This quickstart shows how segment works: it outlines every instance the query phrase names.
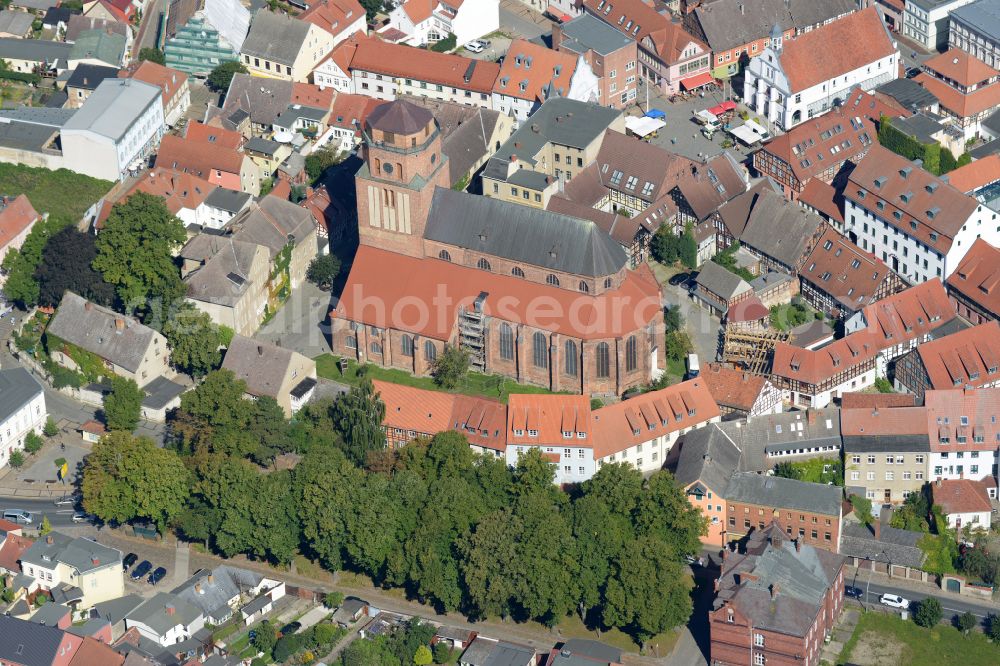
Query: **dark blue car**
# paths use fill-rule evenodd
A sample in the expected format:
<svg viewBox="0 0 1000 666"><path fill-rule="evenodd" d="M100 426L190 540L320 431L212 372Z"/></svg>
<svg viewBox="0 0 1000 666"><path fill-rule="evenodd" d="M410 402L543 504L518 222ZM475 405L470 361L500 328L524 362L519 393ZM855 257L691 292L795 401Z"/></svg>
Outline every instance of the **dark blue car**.
<svg viewBox="0 0 1000 666"><path fill-rule="evenodd" d="M131 578L134 580L139 580L145 576L152 568L152 564L147 560L143 560L131 573Z"/></svg>
<svg viewBox="0 0 1000 666"><path fill-rule="evenodd" d="M158 567L149 577L147 581L150 585L155 585L166 576L167 570L163 567Z"/></svg>

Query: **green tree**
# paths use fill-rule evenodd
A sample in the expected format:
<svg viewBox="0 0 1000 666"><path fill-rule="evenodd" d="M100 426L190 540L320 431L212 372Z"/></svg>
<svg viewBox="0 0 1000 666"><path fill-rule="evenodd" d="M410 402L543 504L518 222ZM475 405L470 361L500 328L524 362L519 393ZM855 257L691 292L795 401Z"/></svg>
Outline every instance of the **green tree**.
<svg viewBox="0 0 1000 666"><path fill-rule="evenodd" d="M180 458L172 450L159 448L147 437L135 437L124 431L112 431L94 445L92 453L86 458L83 476L83 504L86 511L105 521L125 522L137 518L149 519L155 522L161 531L173 517L180 513L189 494L189 474Z"/></svg>
<svg viewBox="0 0 1000 666"><path fill-rule="evenodd" d="M953 170L958 166L956 159L951 151L946 148L942 148L940 152L940 174L944 174Z"/></svg>
<svg viewBox="0 0 1000 666"><path fill-rule="evenodd" d="M254 430L252 426L255 409L254 402L244 399L247 389L246 383L236 378L231 371L223 369L208 373L195 390L184 393L181 398L181 405L170 421L170 432L175 445L183 452L208 451L241 457L247 457L256 452L260 445L260 436Z"/></svg>
<svg viewBox="0 0 1000 666"><path fill-rule="evenodd" d="M269 620L265 620L256 627L256 634L254 638L251 642L254 647L266 657L270 657L278 639L276 629Z"/></svg>
<svg viewBox="0 0 1000 666"><path fill-rule="evenodd" d="M24 443L24 449L27 453L32 454L36 453L43 447L43 440L39 435L32 430L26 435Z"/></svg>
<svg viewBox="0 0 1000 666"><path fill-rule="evenodd" d="M92 266L102 273L104 280L116 286L119 298L130 311L149 306L153 300L168 305L184 295L185 287L173 258L175 252L187 238L182 224L167 208L162 198L139 192L114 206L96 242L97 253Z"/></svg>
<svg viewBox="0 0 1000 666"><path fill-rule="evenodd" d="M682 330L677 330L666 334L665 339L665 353L668 358L675 361L683 361L693 350L693 344L687 332Z"/></svg>
<svg viewBox="0 0 1000 666"><path fill-rule="evenodd" d="M693 609L689 586L682 566L667 545L654 538L646 537L630 543L615 561L604 592L603 619L608 626L626 627L641 641L686 622Z"/></svg>
<svg viewBox="0 0 1000 666"><path fill-rule="evenodd" d="M681 330L684 326L684 319L679 305L671 306L664 309L664 321L666 332L670 333Z"/></svg>
<svg viewBox="0 0 1000 666"><path fill-rule="evenodd" d="M305 169L308 176L314 184L319 182L328 168L340 162L339 152L333 148L328 147L311 152L305 159Z"/></svg>
<svg viewBox="0 0 1000 666"><path fill-rule="evenodd" d="M109 306L113 304L115 299L115 290L113 286L105 282L101 274L93 268L92 264L97 254L95 235L81 232L71 226L59 231L49 238L44 247L41 261L35 270L34 277L38 284L39 293L38 303L45 306L54 307L60 303L65 292L69 290L101 305Z"/></svg>
<svg viewBox="0 0 1000 666"><path fill-rule="evenodd" d="M343 448L348 457L359 465L364 464L370 451L377 451L385 448L385 436L381 429L385 414L385 405L375 391L374 386L370 380L364 378L359 385L352 387L348 393L343 395L333 404L331 413L334 426L343 438Z"/></svg>
<svg viewBox="0 0 1000 666"><path fill-rule="evenodd" d="M328 568L335 571L344 567L345 545L348 529L356 510L355 498L361 492L364 481L364 473L350 463L340 451L315 450L308 453L296 468L294 476L297 508L302 522L302 534L309 549Z"/></svg>
<svg viewBox="0 0 1000 666"><path fill-rule="evenodd" d="M801 475L799 469L793 464L789 462L780 462L774 466L774 475L780 477L791 479L799 479Z"/></svg>
<svg viewBox="0 0 1000 666"><path fill-rule="evenodd" d="M158 49L150 47L145 47L139 50L139 61L150 61L162 65L166 65L166 60L164 52Z"/></svg>
<svg viewBox="0 0 1000 666"><path fill-rule="evenodd" d="M111 431L120 430L131 432L138 426L141 416L142 401L145 397L144 393L132 379L115 375L110 378L111 390L104 398L103 410L106 424Z"/></svg>
<svg viewBox="0 0 1000 666"><path fill-rule="evenodd" d="M681 237L678 250L681 263L687 268L692 269L697 268L698 264L698 259L697 255L698 249L697 243L694 237L692 224L688 223Z"/></svg>
<svg viewBox="0 0 1000 666"><path fill-rule="evenodd" d="M50 415L46 420L43 430L43 434L48 437L53 437L59 433L59 429L53 418Z"/></svg>
<svg viewBox="0 0 1000 666"><path fill-rule="evenodd" d="M968 635L970 631L976 627L978 623L977 617L970 612L967 611L957 616L956 621L956 627L965 634Z"/></svg>
<svg viewBox="0 0 1000 666"><path fill-rule="evenodd" d="M218 92L227 92L233 78L238 73L248 73L246 68L239 60L223 62L216 66L208 75L206 82L209 87Z"/></svg>
<svg viewBox="0 0 1000 666"><path fill-rule="evenodd" d="M657 230L651 242L651 253L654 259L659 262L666 265L672 265L676 263L680 257L680 237L676 234L672 228L666 225L661 225Z"/></svg>
<svg viewBox="0 0 1000 666"><path fill-rule="evenodd" d="M440 386L447 389L455 389L468 372L470 359L468 351L456 345L446 345L444 351L431 363L431 373L436 383Z"/></svg>
<svg viewBox="0 0 1000 666"><path fill-rule="evenodd" d="M972 162L972 157L969 152L965 152L957 158L957 167L966 166Z"/></svg>
<svg viewBox="0 0 1000 666"><path fill-rule="evenodd" d="M307 269L306 278L311 282L315 284L325 291L331 289L333 284L340 272L341 268L341 262L334 254L331 253L318 256L311 261Z"/></svg>
<svg viewBox="0 0 1000 666"><path fill-rule="evenodd" d="M360 3L366 11L367 19L370 21L374 19L377 13L384 11L384 0L360 0Z"/></svg>
<svg viewBox="0 0 1000 666"><path fill-rule="evenodd" d="M50 521L47 516L48 515L43 515L42 522L39 531L40 536L44 536L48 534L52 531L52 526Z"/></svg>
<svg viewBox="0 0 1000 666"><path fill-rule="evenodd" d="M19 250L11 250L4 257L1 267L6 277L3 286L3 292L6 298L24 308L29 308L39 303L39 283L35 276L36 270L42 261L44 249L49 239L62 229L71 224L73 221L58 215L50 215L47 219L37 222L32 228Z"/></svg>
<svg viewBox="0 0 1000 666"><path fill-rule="evenodd" d="M344 602L344 596L342 592L332 591L334 592L327 593L324 598L324 604L327 608L334 609L339 607Z"/></svg>
<svg viewBox="0 0 1000 666"><path fill-rule="evenodd" d="M170 348L170 360L175 367L195 377L202 377L219 366L221 362L220 348L223 343L220 327L212 321L208 314L199 310L188 302L182 301L163 327L163 333Z"/></svg>
<svg viewBox="0 0 1000 666"><path fill-rule="evenodd" d="M917 603L917 608L913 615L913 619L916 624L922 627L931 628L940 623L943 615L941 604L937 598L933 597L928 597Z"/></svg>
<svg viewBox="0 0 1000 666"><path fill-rule="evenodd" d="M433 660L435 664L445 664L450 660L452 651L446 641L439 641L433 645Z"/></svg>
<svg viewBox="0 0 1000 666"><path fill-rule="evenodd" d="M427 645L420 645L416 650L413 657L413 663L417 666L427 666L433 663L433 654Z"/></svg>
<svg viewBox="0 0 1000 666"><path fill-rule="evenodd" d="M851 494L848 499L851 504L858 519L867 525L873 524L875 519L872 512L872 505L871 501L864 497L856 494Z"/></svg>
<svg viewBox="0 0 1000 666"><path fill-rule="evenodd" d="M9 463L11 467L16 469L20 468L24 465L25 461L25 457L22 451L16 450L11 453L9 459Z"/></svg>
<svg viewBox="0 0 1000 666"><path fill-rule="evenodd" d="M987 619L987 633L991 640L995 642L1000 642L1000 616L991 613Z"/></svg>

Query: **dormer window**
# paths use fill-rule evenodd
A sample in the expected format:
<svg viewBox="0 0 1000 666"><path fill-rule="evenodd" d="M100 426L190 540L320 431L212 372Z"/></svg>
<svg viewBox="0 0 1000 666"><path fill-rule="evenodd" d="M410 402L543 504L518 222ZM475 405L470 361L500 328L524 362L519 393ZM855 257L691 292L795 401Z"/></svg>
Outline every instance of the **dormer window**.
<svg viewBox="0 0 1000 666"><path fill-rule="evenodd" d="M573 435L571 431L562 431L562 435L564 439L568 439L572 438Z"/></svg>
<svg viewBox="0 0 1000 666"><path fill-rule="evenodd" d="M515 429L514 434L515 432L515 436L521 437L525 434L523 429Z"/></svg>
<svg viewBox="0 0 1000 666"><path fill-rule="evenodd" d="M529 437L537 437L538 435L538 430L534 429L529 429L527 432Z"/></svg>

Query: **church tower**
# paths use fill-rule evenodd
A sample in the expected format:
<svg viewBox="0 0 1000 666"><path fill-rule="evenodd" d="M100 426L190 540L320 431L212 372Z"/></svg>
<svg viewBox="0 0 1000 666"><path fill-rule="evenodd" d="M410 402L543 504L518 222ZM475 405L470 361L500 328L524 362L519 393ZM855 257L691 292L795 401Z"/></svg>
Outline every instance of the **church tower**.
<svg viewBox="0 0 1000 666"><path fill-rule="evenodd" d="M428 109L403 100L395 100L376 107L369 115L364 127L362 153L364 164L356 175L356 187L360 243L412 256L423 256L422 239L435 186L450 187L446 158L441 151L441 132L432 114Z"/></svg>

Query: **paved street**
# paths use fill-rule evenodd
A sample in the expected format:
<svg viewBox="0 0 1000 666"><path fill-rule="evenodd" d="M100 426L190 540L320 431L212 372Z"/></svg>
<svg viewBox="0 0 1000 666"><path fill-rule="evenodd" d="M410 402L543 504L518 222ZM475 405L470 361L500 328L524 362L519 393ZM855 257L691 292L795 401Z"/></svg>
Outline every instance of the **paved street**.
<svg viewBox="0 0 1000 666"><path fill-rule="evenodd" d="M40 526L43 516L47 516L51 524L54 528L73 526L72 516L77 510L70 506L55 506L53 498L35 498L0 496L0 509L6 510L11 509L18 509L25 510L32 514L34 524L28 527L35 530ZM66 490L71 491L72 487Z"/></svg>
<svg viewBox="0 0 1000 666"><path fill-rule="evenodd" d="M500 0L500 25L503 32L530 40L536 37L551 33L552 22L548 19L516 0Z"/></svg>
<svg viewBox="0 0 1000 666"><path fill-rule="evenodd" d="M664 307L679 306L689 335L702 363L715 360L717 356L721 325L720 320L705 309L697 305L690 297L685 288L666 284L669 277L679 271L667 268L651 260L650 265L662 286L662 295Z"/></svg>
<svg viewBox="0 0 1000 666"><path fill-rule="evenodd" d="M150 0L150 1L144 12L139 30L133 45L133 58L137 59L139 53L142 48L155 48L159 26L161 7L164 0Z"/></svg>
<svg viewBox="0 0 1000 666"><path fill-rule="evenodd" d="M853 574L848 577L845 571L845 583L853 585L868 593L864 600L868 606L883 610L897 611L881 605L878 600L882 594L889 593L896 594L910 600L911 604L930 597L936 597L941 603L945 622L950 621L953 615L970 612L982 622L988 615L999 612L998 605L982 600L973 599L969 597L962 597L940 591L934 592L931 587L925 592L915 590L908 586L901 586L893 585L891 581L883 576L874 577L869 585L867 577L869 572L863 571L855 578Z"/></svg>

